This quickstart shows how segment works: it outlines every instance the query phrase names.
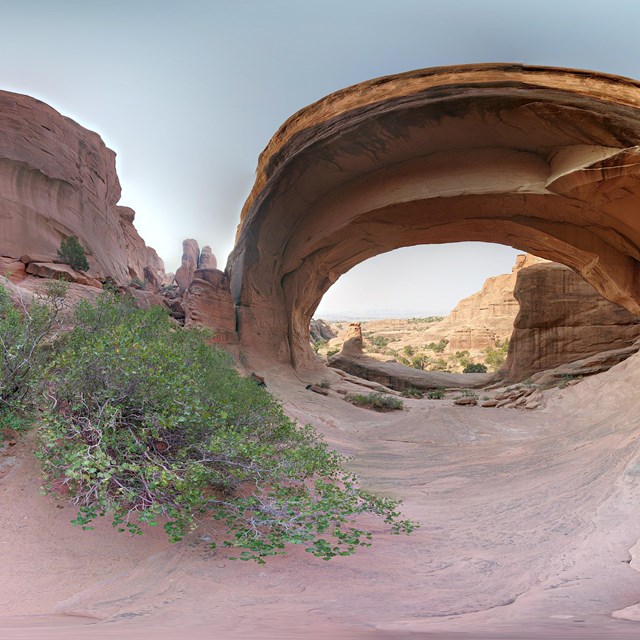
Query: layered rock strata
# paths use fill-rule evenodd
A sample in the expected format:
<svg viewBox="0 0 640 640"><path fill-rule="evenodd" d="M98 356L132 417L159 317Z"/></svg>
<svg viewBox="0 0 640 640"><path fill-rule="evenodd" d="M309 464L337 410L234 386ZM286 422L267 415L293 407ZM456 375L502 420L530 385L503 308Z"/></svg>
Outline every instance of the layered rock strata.
<svg viewBox="0 0 640 640"><path fill-rule="evenodd" d="M292 116L274 136L260 158L255 185L243 210L235 247L228 263L233 299L237 306L241 350L256 369L288 364L310 372L318 368L309 344L309 321L322 296L340 276L365 259L401 246L471 240L503 243L573 267L604 296L634 312L640 311L640 223L636 214L640 203L640 84L632 80L591 72L510 64L489 64L425 69L369 81L336 92Z"/></svg>
<svg viewBox="0 0 640 640"><path fill-rule="evenodd" d="M212 343L232 346L237 344L235 312L229 286L229 280L223 272L217 269L197 269L187 291L184 296L183 303L186 316L185 321L185 326L196 326L209 329L213 332Z"/></svg>
<svg viewBox="0 0 640 640"><path fill-rule="evenodd" d="M640 336L640 317L605 299L584 279L563 265L546 263L531 266L518 272L514 294L519 304L519 312L514 323L514 328L504 369L507 379L515 381L524 379L535 373L550 369L603 352L630 347Z"/></svg>
<svg viewBox="0 0 640 640"><path fill-rule="evenodd" d="M3 224L0 239L0 256L17 259L25 255L34 256L36 262L54 262L62 239L75 235L87 252L90 265L89 275L101 279L108 277L123 285L135 278L144 279L145 269L160 280L164 273L163 263L154 250L146 246L133 225L135 214L131 208L118 206L121 190L115 167L115 153L107 148L99 135L84 128L40 101L27 96L0 91L0 218Z"/></svg>

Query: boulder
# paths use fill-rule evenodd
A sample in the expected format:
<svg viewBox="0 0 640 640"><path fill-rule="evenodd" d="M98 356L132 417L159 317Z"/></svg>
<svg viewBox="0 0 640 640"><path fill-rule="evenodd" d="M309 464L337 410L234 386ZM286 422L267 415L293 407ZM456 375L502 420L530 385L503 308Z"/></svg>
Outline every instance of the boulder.
<svg viewBox="0 0 640 640"><path fill-rule="evenodd" d="M64 280L86 286L102 289L103 285L100 281L83 273L76 271L68 265L61 263L48 263L30 262L26 269L26 273L32 275L42 278Z"/></svg>
<svg viewBox="0 0 640 640"><path fill-rule="evenodd" d="M325 320L319 319L313 319L310 324L310 336L313 342L314 341L326 340L327 341L336 336L336 334Z"/></svg>
<svg viewBox="0 0 640 640"><path fill-rule="evenodd" d="M25 264L19 260L8 257L0 257L0 274L12 282L17 283L24 279L26 276Z"/></svg>

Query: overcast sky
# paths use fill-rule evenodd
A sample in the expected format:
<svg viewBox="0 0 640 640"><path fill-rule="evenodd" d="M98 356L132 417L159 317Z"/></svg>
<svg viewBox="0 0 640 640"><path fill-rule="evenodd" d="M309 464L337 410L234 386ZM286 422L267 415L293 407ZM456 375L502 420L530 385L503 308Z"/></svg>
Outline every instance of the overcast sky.
<svg viewBox="0 0 640 640"><path fill-rule="evenodd" d="M121 203L137 210L136 225L144 239L159 252L169 270L175 270L181 256L181 240L189 236L212 246L223 268L232 245L241 207L252 185L258 155L281 123L297 110L331 92L369 78L428 66L499 61L585 68L640 78L640 1L595 1L349 0L0 0L0 88L37 97L96 132L117 152L117 168L123 188ZM372 259L341 278L325 298L321 310L398 308L436 312L450 309L458 299L474 291L486 276L510 270L517 252L508 248L462 244L397 251ZM439 270L438 288L421 275ZM379 287L380 277L392 274L393 288Z"/></svg>

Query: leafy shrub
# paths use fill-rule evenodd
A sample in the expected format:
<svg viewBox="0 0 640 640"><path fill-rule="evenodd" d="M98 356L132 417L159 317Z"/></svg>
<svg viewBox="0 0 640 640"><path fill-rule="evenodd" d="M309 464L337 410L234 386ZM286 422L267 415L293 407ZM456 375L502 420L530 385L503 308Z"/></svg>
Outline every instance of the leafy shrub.
<svg viewBox="0 0 640 640"><path fill-rule="evenodd" d="M440 386L436 388L428 391L427 394L427 398L432 399L443 399L445 396L445 388L444 386Z"/></svg>
<svg viewBox="0 0 640 640"><path fill-rule="evenodd" d="M87 260L85 251L75 236L71 236L62 240L62 241L57 253L59 259L70 266L77 271L87 271L89 268L89 264Z"/></svg>
<svg viewBox="0 0 640 640"><path fill-rule="evenodd" d="M315 353L318 354L320 349L327 345L328 340L322 339L322 338L317 340L312 340L312 347Z"/></svg>
<svg viewBox="0 0 640 640"><path fill-rule="evenodd" d="M14 306L5 288L0 285L0 435L5 429L20 430L29 423L28 412L32 389L47 362L49 355L44 346L61 310L61 300L66 292L66 285L57 281L49 283L48 293L29 304L24 303L18 309Z"/></svg>
<svg viewBox="0 0 640 640"><path fill-rule="evenodd" d="M432 350L436 353L443 353L445 349L449 342L449 341L445 339L441 339L438 343L432 342L425 346L428 350Z"/></svg>
<svg viewBox="0 0 640 640"><path fill-rule="evenodd" d="M487 369L486 365L479 363L469 363L463 368L463 373L486 373Z"/></svg>
<svg viewBox="0 0 640 640"><path fill-rule="evenodd" d="M443 358L439 358L432 361L429 366L430 370L435 371L449 371L449 365Z"/></svg>
<svg viewBox="0 0 640 640"><path fill-rule="evenodd" d="M330 357L340 352L341 349L336 347L334 348L328 349L326 355L328 357Z"/></svg>
<svg viewBox="0 0 640 640"><path fill-rule="evenodd" d="M396 532L410 532L414 523L399 519L396 501L373 496L357 487L356 479L341 468L345 458L330 450L310 426L300 427L285 415L280 405L251 379L239 377L226 354L207 345L202 332L174 327L162 309L141 310L106 293L94 307L84 302L78 306L74 322L48 372L47 398L52 399L43 417L38 455L45 477L45 489L63 485L79 510L74 524L87 528L96 517L112 513L114 527L139 535L143 524L154 526L161 520L171 541L177 541L207 517L225 530L224 546L243 548L240 559L262 561L265 556L283 553L287 544L304 544L308 552L325 559L351 553L370 542L371 534L354 526L354 518L361 513L377 514Z"/></svg>
<svg viewBox="0 0 640 640"><path fill-rule="evenodd" d="M508 353L509 343L508 339L501 341L498 338L495 342L495 347L487 347L485 350L485 356L484 360L486 365L490 368L491 371L495 371L500 368L504 362Z"/></svg>
<svg viewBox="0 0 640 640"><path fill-rule="evenodd" d="M384 336L374 336L371 338L371 342L376 346L384 348L385 347L391 342L392 342L392 339Z"/></svg>
<svg viewBox="0 0 640 640"><path fill-rule="evenodd" d="M400 396L408 398L423 398L423 391L413 387L409 387L403 390L402 390Z"/></svg>
<svg viewBox="0 0 640 640"><path fill-rule="evenodd" d="M377 393L371 393L366 395L355 394L347 396L347 399L354 405L373 409L379 411L390 411L403 409L404 406L402 400L396 397Z"/></svg>
<svg viewBox="0 0 640 640"><path fill-rule="evenodd" d="M429 357L424 354L417 354L411 358L410 362L412 367L416 369L423 370L429 365L431 361Z"/></svg>

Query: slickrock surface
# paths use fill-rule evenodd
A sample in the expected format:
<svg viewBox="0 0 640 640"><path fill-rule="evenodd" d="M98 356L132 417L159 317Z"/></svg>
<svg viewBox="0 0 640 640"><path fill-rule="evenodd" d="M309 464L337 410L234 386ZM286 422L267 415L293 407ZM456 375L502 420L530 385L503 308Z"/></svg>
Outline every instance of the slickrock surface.
<svg viewBox="0 0 640 640"><path fill-rule="evenodd" d="M235 247L228 263L233 298L238 306L240 349L258 370L290 364L311 375L318 370L308 338L309 321L323 294L342 274L369 257L406 245L472 240L504 243L575 268L604 296L634 312L640 311L640 294L638 288L640 225L638 221L640 154L640 86L636 81L592 72L508 64L489 64L425 69L368 81L336 92L292 116L275 135L260 158L255 186L244 208Z"/></svg>
<svg viewBox="0 0 640 640"><path fill-rule="evenodd" d="M420 521L422 527L410 536L398 537L379 532L373 546L352 557L325 562L296 549L287 557L270 559L265 566L229 561L223 550L210 557L201 531L170 548L155 529L133 539L113 531L105 521L92 534L69 526L75 510L41 495L28 441L0 453L0 542L6 549L0 586L0 634L4 638L144 638L210 638L213 628L218 638L272 637L405 639L409 637L518 640L523 638L636 639L640 581L637 562L640 516L637 506L640 478L639 402L640 356L636 355L607 372L555 393L541 410L519 412L493 408L454 406L452 400L405 400L405 411L380 414L352 406L339 392L359 389L352 381L332 385L327 397L307 391L299 382L269 379L269 387L283 397L289 415L318 426L335 448L354 457L352 466L371 490L404 499L403 513Z"/></svg>
<svg viewBox="0 0 640 640"><path fill-rule="evenodd" d="M135 214L131 208L118 206L121 190L115 168L115 154L105 146L99 135L84 128L40 101L30 97L0 90L0 217L3 223L0 238L0 256L18 259L25 254L37 256L36 262L52 262L63 239L75 235L88 253L91 277L110 277L125 285L133 278L143 279L145 268L150 269L160 280L164 272L163 264L154 250L146 246L133 225Z"/></svg>
<svg viewBox="0 0 640 640"><path fill-rule="evenodd" d="M505 368L508 379L515 381L525 379L533 374L550 369L600 353L630 347L640 335L640 317L605 299L588 283L570 269L562 265L546 263L529 267L518 272L515 294L520 306L515 322Z"/></svg>

